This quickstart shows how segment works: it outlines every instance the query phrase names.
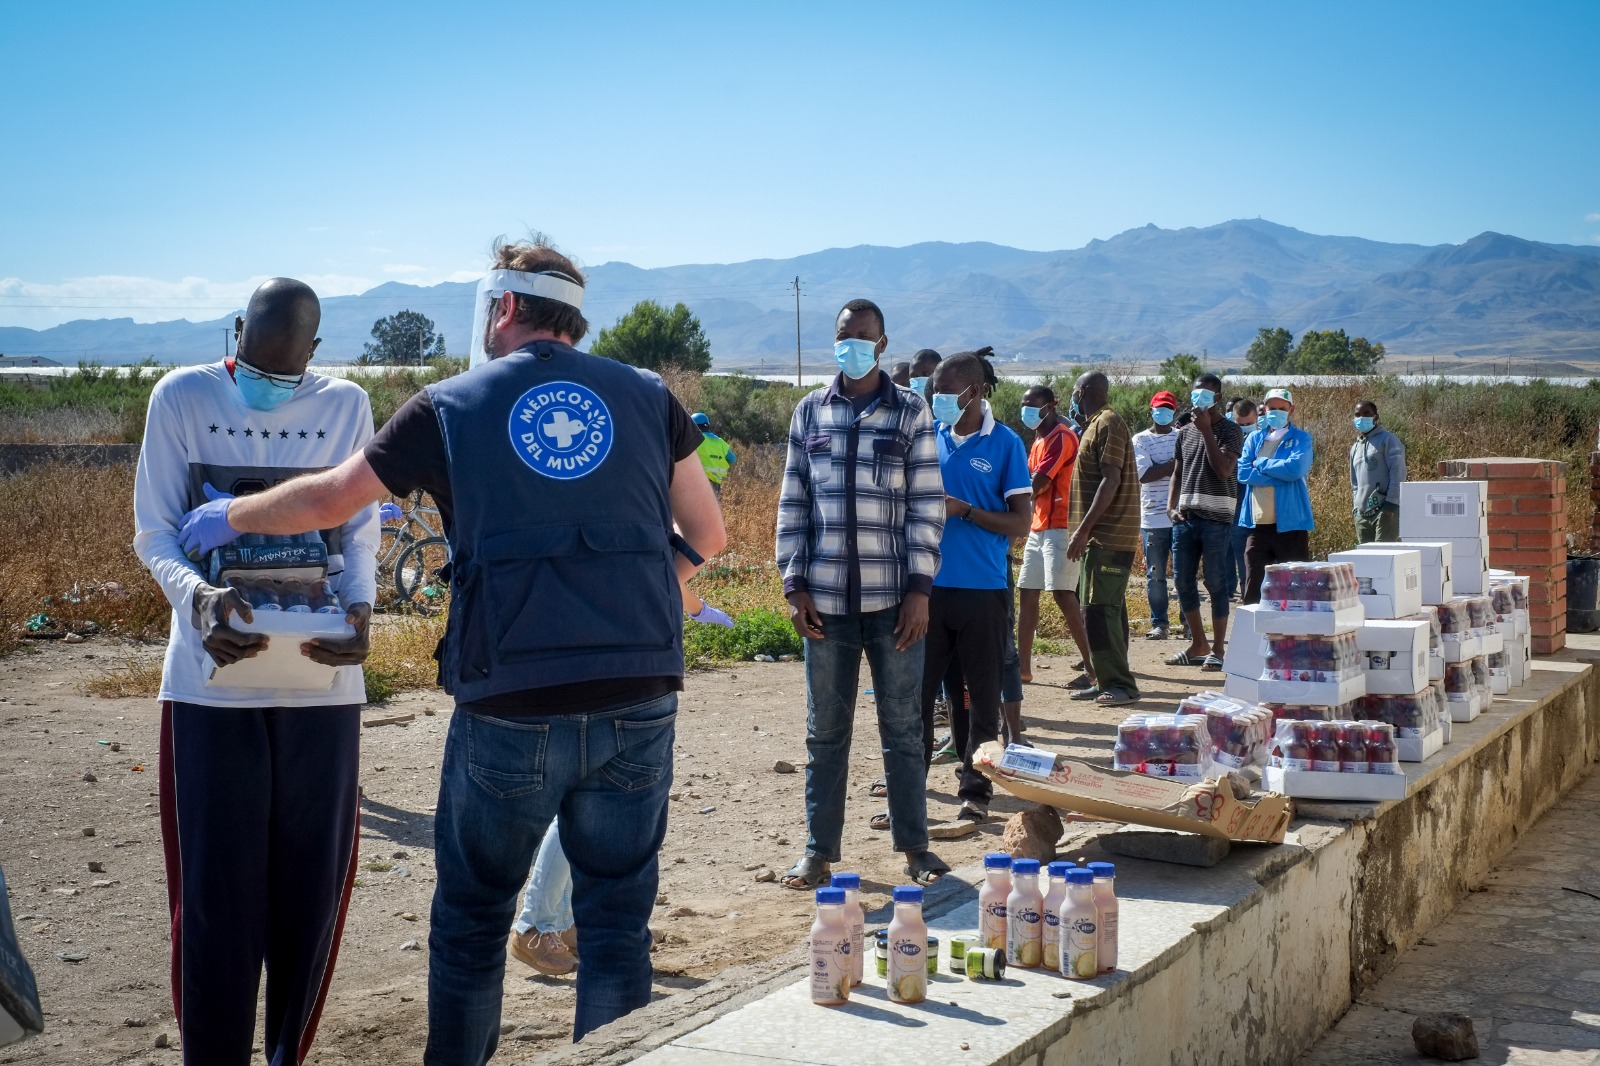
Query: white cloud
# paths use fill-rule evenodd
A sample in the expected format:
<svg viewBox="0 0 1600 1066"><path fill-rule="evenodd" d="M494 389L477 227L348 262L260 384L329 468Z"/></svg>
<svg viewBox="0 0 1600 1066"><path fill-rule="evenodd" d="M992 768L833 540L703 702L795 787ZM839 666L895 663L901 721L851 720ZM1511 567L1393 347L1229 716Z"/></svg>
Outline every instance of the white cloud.
<svg viewBox="0 0 1600 1066"><path fill-rule="evenodd" d="M138 323L182 319L201 321L219 318L244 306L253 290L269 277L264 275L237 281L218 281L197 277L186 277L177 281L122 275L99 275L70 278L56 283L40 283L14 277L0 278L0 325L14 325L40 329L75 319L131 318ZM382 281L347 274L300 275L320 296L349 295L365 291Z"/></svg>
<svg viewBox="0 0 1600 1066"><path fill-rule="evenodd" d="M385 273L394 274L419 274L426 273L427 268L418 265L410 264L383 264L382 269Z"/></svg>
<svg viewBox="0 0 1600 1066"><path fill-rule="evenodd" d="M1600 212L1591 212L1585 216L1585 221L1592 223L1600 222Z"/></svg>

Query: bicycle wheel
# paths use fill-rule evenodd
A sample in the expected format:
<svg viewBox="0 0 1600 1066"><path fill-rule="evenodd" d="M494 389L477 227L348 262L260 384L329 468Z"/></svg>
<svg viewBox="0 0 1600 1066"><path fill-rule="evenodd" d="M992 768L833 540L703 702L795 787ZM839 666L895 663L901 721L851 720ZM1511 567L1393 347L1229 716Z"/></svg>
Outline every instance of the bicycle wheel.
<svg viewBox="0 0 1600 1066"><path fill-rule="evenodd" d="M440 537L421 539L407 547L397 560L394 569L396 590L400 598L420 613L430 614L435 613L444 606L448 592L448 583L439 576L451 560L447 541Z"/></svg>

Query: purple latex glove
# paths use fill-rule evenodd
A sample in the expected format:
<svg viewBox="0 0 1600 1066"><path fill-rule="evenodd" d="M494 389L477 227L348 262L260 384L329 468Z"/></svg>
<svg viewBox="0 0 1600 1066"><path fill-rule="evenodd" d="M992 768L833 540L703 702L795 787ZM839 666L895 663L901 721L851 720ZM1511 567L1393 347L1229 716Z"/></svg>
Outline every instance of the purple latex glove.
<svg viewBox="0 0 1600 1066"><path fill-rule="evenodd" d="M717 625L728 628L734 628L734 621L729 615L702 599L702 607L699 614L689 614L690 619L703 624Z"/></svg>
<svg viewBox="0 0 1600 1066"><path fill-rule="evenodd" d="M386 502L380 505L379 516L381 523L398 523L403 522L405 518L404 513L400 506L393 502Z"/></svg>
<svg viewBox="0 0 1600 1066"><path fill-rule="evenodd" d="M188 512L184 517L179 534L180 547L192 558L201 558L215 548L230 543L241 534L227 522L227 511L234 497L216 490L208 483L203 486L208 502Z"/></svg>

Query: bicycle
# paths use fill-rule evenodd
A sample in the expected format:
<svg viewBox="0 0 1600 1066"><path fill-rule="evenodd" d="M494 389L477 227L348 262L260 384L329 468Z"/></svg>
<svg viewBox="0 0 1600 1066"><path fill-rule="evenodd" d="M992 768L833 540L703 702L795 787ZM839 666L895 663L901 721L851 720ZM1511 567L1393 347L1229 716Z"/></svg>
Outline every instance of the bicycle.
<svg viewBox="0 0 1600 1066"><path fill-rule="evenodd" d="M386 503L380 508L381 526L380 548L377 560L379 575L391 574L399 600L420 613L433 614L441 607L448 588L447 568L451 557L450 548L440 529L431 524L426 516L440 517L438 508L423 505L424 492L417 490L403 503Z"/></svg>

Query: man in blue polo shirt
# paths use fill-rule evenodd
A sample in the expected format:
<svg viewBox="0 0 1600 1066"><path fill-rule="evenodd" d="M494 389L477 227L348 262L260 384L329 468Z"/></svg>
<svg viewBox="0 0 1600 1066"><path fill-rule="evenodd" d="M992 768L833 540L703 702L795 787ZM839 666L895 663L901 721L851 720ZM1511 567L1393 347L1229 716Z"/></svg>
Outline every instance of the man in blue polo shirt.
<svg viewBox="0 0 1600 1066"><path fill-rule="evenodd" d="M952 734L961 759L959 795L963 803L956 821L930 827L930 837L943 839L970 834L986 818L993 785L971 765L976 747L999 736L1002 670L1009 624L1008 539L1027 535L1031 517L1031 482L1025 450L1018 435L995 419L985 398L989 369L978 354L965 351L942 361L931 375L932 410L938 425L938 448L945 493L946 520L941 541L941 566L933 581L922 690L922 709L925 751L932 762L934 702L942 680L952 695L960 693L964 682L969 700L951 699ZM947 676L953 660L960 662L955 676Z"/></svg>

